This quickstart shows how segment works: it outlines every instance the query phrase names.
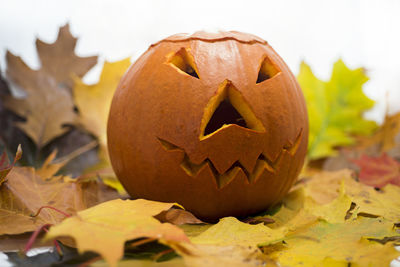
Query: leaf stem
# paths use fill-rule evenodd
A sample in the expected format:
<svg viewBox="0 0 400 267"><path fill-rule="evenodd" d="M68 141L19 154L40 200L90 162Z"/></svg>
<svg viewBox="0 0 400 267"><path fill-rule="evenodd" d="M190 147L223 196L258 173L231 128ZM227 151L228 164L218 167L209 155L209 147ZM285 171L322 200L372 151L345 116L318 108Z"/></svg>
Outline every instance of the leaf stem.
<svg viewBox="0 0 400 267"><path fill-rule="evenodd" d="M174 252L174 250L172 249L168 249L163 251L162 251L154 256L153 259L155 261L159 260L161 257L167 254Z"/></svg>
<svg viewBox="0 0 400 267"><path fill-rule="evenodd" d="M54 207L50 206L44 206L40 207L38 211L37 210L36 214L32 215L29 216L33 217L37 217L44 208L48 208L58 212L59 213L65 216L66 217L71 217L71 215L64 212Z"/></svg>
<svg viewBox="0 0 400 267"><path fill-rule="evenodd" d="M51 226L53 224L45 224L39 227L39 228L35 230L29 239L26 245L24 250L24 254L26 254L32 247L34 243L41 231L45 229L47 230L47 227Z"/></svg>

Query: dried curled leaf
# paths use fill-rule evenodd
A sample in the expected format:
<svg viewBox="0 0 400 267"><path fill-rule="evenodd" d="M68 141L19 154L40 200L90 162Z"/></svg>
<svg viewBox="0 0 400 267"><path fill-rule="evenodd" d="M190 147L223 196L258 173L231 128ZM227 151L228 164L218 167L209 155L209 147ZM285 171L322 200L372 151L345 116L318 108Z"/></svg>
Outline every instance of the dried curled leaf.
<svg viewBox="0 0 400 267"><path fill-rule="evenodd" d="M44 224L56 224L65 219L65 216L51 209L44 209L39 213L37 217L32 217L42 206L50 206L68 214L75 214L78 210L83 210L104 201L117 197L115 193L108 191L95 181L81 182L75 180L65 181L65 177L40 177L32 167L14 167L7 176L7 180L0 188L0 235L5 234L18 234L32 231Z"/></svg>

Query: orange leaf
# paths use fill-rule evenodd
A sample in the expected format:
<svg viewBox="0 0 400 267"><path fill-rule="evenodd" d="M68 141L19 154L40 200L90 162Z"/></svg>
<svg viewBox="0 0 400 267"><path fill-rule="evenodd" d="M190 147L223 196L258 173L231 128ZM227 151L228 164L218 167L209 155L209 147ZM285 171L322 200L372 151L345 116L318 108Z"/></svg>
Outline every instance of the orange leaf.
<svg viewBox="0 0 400 267"><path fill-rule="evenodd" d="M44 224L56 224L63 220L65 216L57 212L50 209L43 209L36 217L32 217L42 206L50 206L66 213L74 215L77 211L82 210L112 198L116 198L118 194L105 191L99 183L93 181L89 182L65 181L64 177L61 176L44 179L38 175L34 169L30 167L14 167L7 176L7 181L2 184L0 188L0 235L5 234L17 234L32 231Z"/></svg>

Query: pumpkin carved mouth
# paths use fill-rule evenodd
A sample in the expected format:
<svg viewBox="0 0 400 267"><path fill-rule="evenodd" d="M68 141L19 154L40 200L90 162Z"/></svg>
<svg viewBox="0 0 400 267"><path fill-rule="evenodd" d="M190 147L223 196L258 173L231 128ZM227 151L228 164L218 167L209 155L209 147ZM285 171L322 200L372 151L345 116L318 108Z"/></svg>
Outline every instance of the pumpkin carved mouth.
<svg viewBox="0 0 400 267"><path fill-rule="evenodd" d="M302 138L303 130L301 129L297 137L293 143L283 146L281 151L275 160L271 160L262 153L258 157L255 166L253 170L248 170L238 161L234 162L223 174L219 172L211 160L207 158L200 163L195 163L191 161L188 155L183 148L177 146L163 139L159 138L158 139L164 150L169 151L181 151L184 155L180 167L191 177L198 175L203 168L209 168L215 178L218 188L222 189L230 183L237 176L240 171L244 173L249 183L255 183L265 171L270 173L274 173L278 171L278 166L284 155L285 152L293 156L295 155L299 147Z"/></svg>

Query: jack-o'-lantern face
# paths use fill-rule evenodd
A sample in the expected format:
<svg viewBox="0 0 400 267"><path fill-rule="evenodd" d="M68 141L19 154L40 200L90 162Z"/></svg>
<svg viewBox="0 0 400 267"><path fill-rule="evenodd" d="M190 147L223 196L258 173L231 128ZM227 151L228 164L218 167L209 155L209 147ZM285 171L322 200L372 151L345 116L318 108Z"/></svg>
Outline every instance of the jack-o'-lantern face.
<svg viewBox="0 0 400 267"><path fill-rule="evenodd" d="M308 126L306 109L302 93L293 75L283 61L266 42L254 36L236 32L213 34L199 32L190 36L176 35L156 43L134 63L122 80L115 94L111 108L108 126L108 138L110 157L115 171L122 184L132 196L168 202L177 202L201 218L211 221L223 216L243 216L262 210L280 200L293 184L302 166L307 146Z"/></svg>

